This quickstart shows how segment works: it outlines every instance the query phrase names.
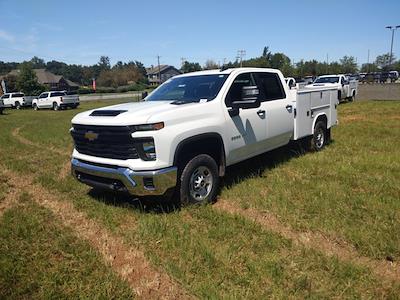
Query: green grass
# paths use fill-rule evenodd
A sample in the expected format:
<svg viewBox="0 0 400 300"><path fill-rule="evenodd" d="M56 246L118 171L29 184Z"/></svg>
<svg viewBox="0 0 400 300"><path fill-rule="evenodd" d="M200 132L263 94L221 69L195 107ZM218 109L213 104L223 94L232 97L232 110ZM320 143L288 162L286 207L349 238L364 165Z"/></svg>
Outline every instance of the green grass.
<svg viewBox="0 0 400 300"><path fill-rule="evenodd" d="M86 243L77 239L70 230L61 226L49 211L36 205L29 199L29 195L23 194L19 200L21 204L7 211L1 220L0 227L0 299L57 299L88 298L92 299L99 298L107 299L118 298L132 298L131 289L122 281L107 267L103 265L101 257Z"/></svg>
<svg viewBox="0 0 400 300"><path fill-rule="evenodd" d="M127 244L142 249L150 261L166 271L196 296L214 298L280 298L295 297L330 298L334 297L359 298L396 297L400 292L399 285L386 286L368 270L327 257L322 253L297 246L275 233L267 231L247 220L216 211L211 206L190 208L159 214L166 206L148 202L138 203L126 198L89 193L89 188L74 181L70 176L60 180L58 176L60 169L68 161L72 144L68 131L71 119L78 110L56 111L11 111L5 116L0 116L0 127L4 133L0 137L0 156L2 164L15 171L31 174L36 182L53 191L108 229L123 238ZM287 147L242 163L229 169L220 197L244 207L252 207L273 212L284 222L299 230L319 231L326 235L343 239L355 247L364 255L381 258L390 255L397 259L400 251L399 189L399 135L398 102L364 102L339 106L339 115L345 118L333 132L334 142L322 152L299 155L294 148ZM22 127L20 134L40 146L22 145L10 134L15 127ZM113 102L82 103L80 110L84 110ZM51 152L50 148L65 149L65 155Z"/></svg>

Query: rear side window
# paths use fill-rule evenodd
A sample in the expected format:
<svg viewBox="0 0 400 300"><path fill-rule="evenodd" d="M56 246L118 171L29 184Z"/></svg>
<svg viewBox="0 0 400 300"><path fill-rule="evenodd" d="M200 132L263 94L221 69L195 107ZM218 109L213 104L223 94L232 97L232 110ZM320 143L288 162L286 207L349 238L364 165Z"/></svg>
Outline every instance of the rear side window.
<svg viewBox="0 0 400 300"><path fill-rule="evenodd" d="M51 92L51 97L54 97L65 96L65 93L61 92L53 92L52 94Z"/></svg>
<svg viewBox="0 0 400 300"><path fill-rule="evenodd" d="M20 98L18 97L24 97L24 94L22 93L14 93L16 94L12 94L12 98L18 98L16 97Z"/></svg>
<svg viewBox="0 0 400 300"><path fill-rule="evenodd" d="M280 99L284 99L286 96L278 74L274 73L257 73L257 77L260 84L262 88L264 95L262 101L268 101Z"/></svg>

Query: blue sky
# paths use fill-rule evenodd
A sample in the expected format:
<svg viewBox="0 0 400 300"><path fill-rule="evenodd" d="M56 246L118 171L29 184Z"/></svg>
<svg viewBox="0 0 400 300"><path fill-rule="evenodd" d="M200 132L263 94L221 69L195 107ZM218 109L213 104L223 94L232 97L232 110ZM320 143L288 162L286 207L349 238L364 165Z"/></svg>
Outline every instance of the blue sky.
<svg viewBox="0 0 400 300"><path fill-rule="evenodd" d="M238 49L245 49L247 58L260 55L264 46L269 46L272 52L285 52L295 63L301 59L315 59L323 61L329 53L329 61L336 60L345 55L352 55L356 57L359 64L366 62L369 48L371 60L377 55L390 51L391 32L384 26L391 25L400 25L400 0L340 1L292 1L288 0L274 1L235 0L167 1L110 1L70 0L66 1L30 0L0 0L0 10L2 14L0 25L0 61L20 61L27 60L36 55L48 61L53 59L78 64L96 64L101 55L109 55L113 64L117 61L140 60L147 66L157 63L157 55L161 56L160 63L180 66L181 57L203 64L208 58L221 63L223 59L234 60ZM395 35L394 53L400 58L400 29Z"/></svg>

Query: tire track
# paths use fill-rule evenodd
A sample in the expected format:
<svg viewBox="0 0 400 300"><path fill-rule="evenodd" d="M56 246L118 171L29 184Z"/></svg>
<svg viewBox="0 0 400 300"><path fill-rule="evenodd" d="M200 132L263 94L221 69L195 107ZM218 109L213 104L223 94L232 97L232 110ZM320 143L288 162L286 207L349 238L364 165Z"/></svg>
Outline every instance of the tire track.
<svg viewBox="0 0 400 300"><path fill-rule="evenodd" d="M23 127L18 127L14 129L13 129L11 133L14 138L15 138L21 143L25 145L32 146L38 148L43 148L43 145L41 145L30 140L24 137L20 134L20 132ZM66 156L67 155L68 156L71 154L65 150L60 149L53 147L55 146L51 146L46 149L48 150L55 154Z"/></svg>
<svg viewBox="0 0 400 300"><path fill-rule="evenodd" d="M292 240L295 244L304 246L307 248L317 250L326 255L336 257L341 260L352 263L356 265L368 268L379 277L391 281L396 281L400 282L400 265L396 262L391 262L369 258L361 255L354 248L344 241L336 240L332 240L319 233L311 232L298 232L280 222L275 215L264 211L261 212L252 208L245 209L241 208L226 200L220 199L212 206L219 210L232 214L239 215L255 222L268 230L275 232L288 239Z"/></svg>
<svg viewBox="0 0 400 300"><path fill-rule="evenodd" d="M102 256L105 262L112 267L114 271L127 281L138 298L147 299L190 299L195 298L190 295L166 273L151 266L143 252L137 249L125 245L121 238L113 234L94 221L88 218L84 213L77 211L69 201L62 201L58 199L63 197L58 195L53 192L48 191L40 185L33 183L31 179L27 176L18 175L7 169L3 168L5 173L10 183L22 190L30 194L35 202L48 209L61 221L63 225L72 229L77 236L89 242Z"/></svg>

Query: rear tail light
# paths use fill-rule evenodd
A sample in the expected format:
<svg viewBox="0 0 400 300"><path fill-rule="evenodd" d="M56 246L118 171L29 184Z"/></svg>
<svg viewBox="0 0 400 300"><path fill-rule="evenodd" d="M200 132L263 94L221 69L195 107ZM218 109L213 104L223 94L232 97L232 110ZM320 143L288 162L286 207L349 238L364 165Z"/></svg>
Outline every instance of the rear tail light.
<svg viewBox="0 0 400 300"><path fill-rule="evenodd" d="M63 102L63 97L60 97L60 101Z"/></svg>

